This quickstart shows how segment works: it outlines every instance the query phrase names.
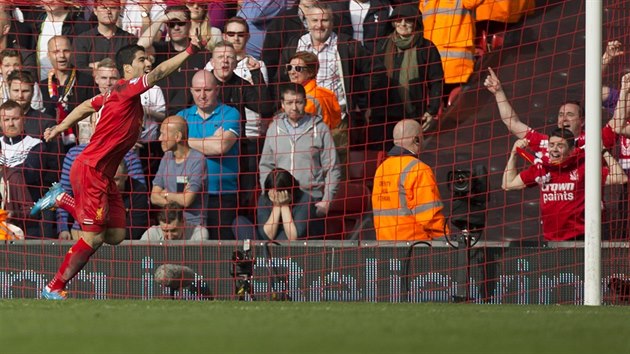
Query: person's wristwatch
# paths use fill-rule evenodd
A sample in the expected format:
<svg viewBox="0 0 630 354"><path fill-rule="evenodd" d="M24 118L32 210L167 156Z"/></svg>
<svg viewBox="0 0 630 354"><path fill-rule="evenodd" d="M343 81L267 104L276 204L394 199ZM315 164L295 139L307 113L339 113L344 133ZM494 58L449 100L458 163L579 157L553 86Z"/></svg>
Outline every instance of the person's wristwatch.
<svg viewBox="0 0 630 354"><path fill-rule="evenodd" d="M142 11L140 15L141 15L142 18L147 18L149 17L149 13L146 11Z"/></svg>

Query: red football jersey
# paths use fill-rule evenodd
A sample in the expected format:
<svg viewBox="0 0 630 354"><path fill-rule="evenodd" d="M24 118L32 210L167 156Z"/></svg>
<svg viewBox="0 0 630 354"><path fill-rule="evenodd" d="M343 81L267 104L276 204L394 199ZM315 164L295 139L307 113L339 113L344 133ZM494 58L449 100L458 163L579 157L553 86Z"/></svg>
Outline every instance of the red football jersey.
<svg viewBox="0 0 630 354"><path fill-rule="evenodd" d="M541 152L546 155L548 146L548 135L540 133L531 129L526 134L525 138L529 140L529 148L535 152ZM601 130L603 146L609 149L614 147L617 139L617 135L609 125L605 125ZM581 133L575 140L575 146L579 148L583 148L585 144L585 132L583 129Z"/></svg>
<svg viewBox="0 0 630 354"><path fill-rule="evenodd" d="M568 167L532 165L520 174L521 179L529 186L540 185L540 207L544 238L551 241L557 241L568 240L584 234L585 214L585 165L582 160L580 164ZM602 185L608 176L608 168L602 168Z"/></svg>
<svg viewBox="0 0 630 354"><path fill-rule="evenodd" d="M100 116L89 144L76 159L102 172L106 177L113 178L120 163L125 155L136 143L142 128L143 112L140 95L150 88L147 82L146 75L129 80L120 80L106 93L94 97L91 102L93 108L100 112Z"/></svg>

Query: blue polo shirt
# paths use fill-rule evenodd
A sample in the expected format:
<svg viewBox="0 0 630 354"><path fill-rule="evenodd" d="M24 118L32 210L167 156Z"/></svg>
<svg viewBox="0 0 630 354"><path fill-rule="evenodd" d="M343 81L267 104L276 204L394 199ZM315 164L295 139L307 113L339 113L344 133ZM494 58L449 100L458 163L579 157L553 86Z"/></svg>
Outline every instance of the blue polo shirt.
<svg viewBox="0 0 630 354"><path fill-rule="evenodd" d="M182 116L188 123L189 138L203 138L211 136L215 133L217 129L221 128L225 131L231 131L239 137L241 133L240 122L240 114L236 109L220 103L206 120L197 113L198 107L194 105L177 113L177 115ZM237 141L225 154L218 156L207 156L207 186L208 194L219 195L217 194L234 193L238 192L239 150L240 145Z"/></svg>

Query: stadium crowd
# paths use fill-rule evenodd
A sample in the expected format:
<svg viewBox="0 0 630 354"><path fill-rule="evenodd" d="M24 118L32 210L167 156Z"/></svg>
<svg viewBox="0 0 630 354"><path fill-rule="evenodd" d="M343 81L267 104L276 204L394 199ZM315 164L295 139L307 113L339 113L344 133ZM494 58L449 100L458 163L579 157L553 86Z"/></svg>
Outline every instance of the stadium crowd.
<svg viewBox="0 0 630 354"><path fill-rule="evenodd" d="M205 45L175 72L141 95L144 117L140 138L121 164L115 178L127 211L127 238L153 241L254 238L275 240L320 237L330 233L326 219L336 198L348 197L349 153L356 146L386 153L376 175L355 182L374 187L371 198L377 239L394 241L432 239L449 233L433 171L419 159L423 132L434 130L436 119L473 73L476 55L498 44L481 42L476 30L488 34L498 27L517 24L533 6L533 1L439 1L357 0L241 1L237 2L96 0L78 6L63 0L43 0L37 5L15 7L3 2L0 9L0 84L2 139L0 195L10 223L25 231L26 237L79 239L80 229L63 209L32 216L28 209L58 179L68 195L74 193L67 177L75 157L88 145L91 133L99 121L99 111L67 130L56 140L45 142L43 131L56 125L84 101L98 94L106 95L123 75L114 59L118 50L132 43L145 48L150 61L146 72L189 47L192 36L199 36ZM527 148L550 158L520 179L510 158L503 188L516 189L538 184L545 190L544 169L553 169L556 159L571 156L571 167L583 164L583 115L579 103L569 102L560 107L557 138L572 140L560 156L548 148L550 138L527 127L513 110L492 69L484 84L496 99L502 121L520 139L514 150ZM608 151L626 131L625 98L630 85L626 83L618 90L606 88L603 97L615 115L603 130L607 183L626 183L616 172L628 167L625 159L620 166ZM546 239L557 240L579 237L584 233L564 232L566 225L557 225L557 230L545 232ZM605 64L617 56L620 49L616 43L606 50ZM578 178L583 185L583 168Z"/></svg>

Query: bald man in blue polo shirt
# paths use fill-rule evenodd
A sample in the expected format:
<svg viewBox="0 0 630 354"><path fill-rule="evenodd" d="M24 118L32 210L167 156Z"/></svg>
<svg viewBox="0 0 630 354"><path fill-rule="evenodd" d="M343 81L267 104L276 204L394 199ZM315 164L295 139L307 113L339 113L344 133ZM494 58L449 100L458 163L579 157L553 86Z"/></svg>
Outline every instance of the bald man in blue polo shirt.
<svg viewBox="0 0 630 354"><path fill-rule="evenodd" d="M191 92L195 105L181 111L177 115L184 117L188 124L189 130L189 146L203 153L207 158L207 188L208 192L207 203L203 203L207 211L206 222L211 239L229 240L235 238L230 227L236 216L239 166L238 160L239 152L239 146L237 142L241 135L240 122L240 114L236 109L223 104L217 98L219 92L216 80L213 74L205 70L200 70L192 77Z"/></svg>

